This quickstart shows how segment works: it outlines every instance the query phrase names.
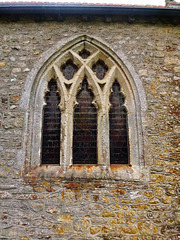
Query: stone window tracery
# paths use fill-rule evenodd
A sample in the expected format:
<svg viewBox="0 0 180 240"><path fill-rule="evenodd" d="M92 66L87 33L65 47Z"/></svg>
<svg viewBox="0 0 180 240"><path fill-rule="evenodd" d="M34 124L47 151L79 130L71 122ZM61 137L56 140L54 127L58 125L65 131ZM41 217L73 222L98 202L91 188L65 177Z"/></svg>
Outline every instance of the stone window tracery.
<svg viewBox="0 0 180 240"><path fill-rule="evenodd" d="M125 98L123 94L120 90L120 85L117 76L118 69L115 63L106 54L89 45L86 49L83 44L83 49L79 51L72 49L65 53L62 58L58 59L53 65L53 72L57 82L59 83L62 89L58 89L62 96L62 101L60 105L62 116L66 117L66 122L62 123L61 127L64 131L69 133L67 137L69 152L72 158L68 160L73 164L100 164L102 158L108 164L129 164L129 149L127 119L127 111L125 105ZM43 147L42 162L44 164L61 164L60 160L57 162L45 160L43 158L45 151ZM63 148L63 136L56 135L62 143L61 151L65 146ZM104 153L103 147L106 146L106 153ZM61 158L63 162L63 156L61 152ZM43 146L46 146L43 141ZM92 54L89 52L95 52ZM50 151L48 148L46 151Z"/></svg>
<svg viewBox="0 0 180 240"><path fill-rule="evenodd" d="M126 179L135 178L140 178L140 169L143 164L143 152L141 122L141 108L139 100L138 89L132 77L120 60L103 45L99 41L86 36L82 36L67 44L67 48L63 46L62 50L56 51L57 54L52 56L46 63L49 64L41 69L36 78L31 91L30 105L27 129L28 136L26 156L31 166L45 165L50 163L42 158L46 147L46 139L45 110L48 105L48 94L51 93L51 80L55 81L57 87L56 91L57 103L60 115L58 115L59 141L59 161L52 161L52 165L56 164L60 166L61 172L67 176L83 177L89 176L91 177L100 175L102 177L114 176L114 178L122 178ZM85 168L87 164L93 165L93 173ZM76 169L78 164L84 165L79 173ZM125 168L114 168L116 165L125 165ZM140 86L140 80L137 85Z"/></svg>

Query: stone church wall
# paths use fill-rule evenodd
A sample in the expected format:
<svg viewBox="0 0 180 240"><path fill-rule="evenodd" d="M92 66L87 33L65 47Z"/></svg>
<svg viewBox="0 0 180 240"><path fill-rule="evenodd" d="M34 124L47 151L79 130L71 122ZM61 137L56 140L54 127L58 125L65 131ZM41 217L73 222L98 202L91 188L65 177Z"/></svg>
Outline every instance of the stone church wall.
<svg viewBox="0 0 180 240"><path fill-rule="evenodd" d="M29 240L45 239L108 240L112 239L133 240L179 240L179 232L180 216L178 212L180 201L178 189L179 173L178 157L180 126L178 125L179 111L178 103L179 99L180 61L179 26L159 23L154 25L146 23L106 23L99 19L89 22L82 22L77 19L69 18L62 22L43 22L37 23L28 19L13 22L1 20L0 25L0 168L0 239ZM25 130L25 114L20 106L26 82L44 53L63 39L68 39L85 34L99 38L115 51L122 51L126 59L133 67L145 90L147 105L146 115L142 125L143 133L145 166L147 173L142 179L134 180L93 178L52 178L46 177L38 178L25 171L26 159L22 159L23 143L23 134Z"/></svg>

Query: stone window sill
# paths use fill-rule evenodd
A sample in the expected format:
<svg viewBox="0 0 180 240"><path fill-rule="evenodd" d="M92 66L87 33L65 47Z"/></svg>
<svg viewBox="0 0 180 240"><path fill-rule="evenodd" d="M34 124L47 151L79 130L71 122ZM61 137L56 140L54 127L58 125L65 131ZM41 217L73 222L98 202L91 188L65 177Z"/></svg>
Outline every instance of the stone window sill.
<svg viewBox="0 0 180 240"><path fill-rule="evenodd" d="M109 179L116 180L139 181L148 181L149 178L148 169L144 167L135 166L121 165L112 165L108 166L96 165L73 165L69 167L65 170L61 167L63 166L55 165L41 165L39 166L33 167L28 170L24 174L25 181L27 181L31 182L31 180L36 179L50 179L55 181L61 179L93 179L104 180Z"/></svg>

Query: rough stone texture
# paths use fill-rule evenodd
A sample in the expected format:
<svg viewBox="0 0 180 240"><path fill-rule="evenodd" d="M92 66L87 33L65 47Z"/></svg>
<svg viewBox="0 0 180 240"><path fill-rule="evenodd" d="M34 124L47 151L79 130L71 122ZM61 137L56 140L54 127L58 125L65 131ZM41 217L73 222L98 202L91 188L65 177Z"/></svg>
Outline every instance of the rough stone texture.
<svg viewBox="0 0 180 240"><path fill-rule="evenodd" d="M179 37L180 27L166 24L148 25L150 24L104 23L98 20L90 22L81 22L76 19L68 19L63 22L46 22L36 23L28 19L17 22L1 21L0 26L0 107L0 229L0 239L6 239L35 240L39 239L104 240L114 239L133 240L145 239L152 240L179 240L179 231L180 219L178 210L180 202L178 186L179 178L179 128L178 124L179 112L179 88L180 72L179 61L180 52ZM141 80L145 90L148 106L146 120L143 124L145 145L146 159L149 163L150 181L127 181L110 179L106 180L100 179L45 179L23 178L23 165L19 168L19 154L23 146L22 138L24 129L24 114L19 107L19 102L27 76L43 53L64 37L70 38L78 34L86 34L101 38L116 50L122 50Z"/></svg>

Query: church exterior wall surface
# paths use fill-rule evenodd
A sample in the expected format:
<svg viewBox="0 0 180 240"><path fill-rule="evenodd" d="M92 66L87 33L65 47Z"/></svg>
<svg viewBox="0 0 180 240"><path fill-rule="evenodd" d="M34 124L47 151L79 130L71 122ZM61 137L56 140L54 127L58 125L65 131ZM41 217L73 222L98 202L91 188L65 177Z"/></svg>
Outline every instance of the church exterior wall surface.
<svg viewBox="0 0 180 240"><path fill-rule="evenodd" d="M114 22L108 23L99 20L88 22L82 22L76 19L68 19L62 22L45 22L36 23L30 20L23 20L15 22L1 21L0 26L0 159L0 239L15 239L26 240L47 239L106 240L113 239L134 240L138 239L157 240L179 240L179 234L180 216L178 211L180 202L178 189L179 175L179 158L178 160L180 126L178 125L179 109L180 51L179 38L180 30L179 26L159 23L158 24L136 23L131 24ZM144 107L142 116L143 154L143 163L139 165L141 169L138 176L127 177L123 174L118 178L112 174L105 178L102 174L91 174L93 167L86 168L87 174L83 175L81 167L75 169L77 175L56 175L56 167L45 166L41 167L31 166L26 158L26 146L24 134L27 131L26 139L27 143L31 133L26 130L28 109L24 107L23 101L27 101L25 94L30 81L36 76L36 71L42 67L48 57L54 54L57 47L83 35L92 36L117 54L122 60L134 79L138 79L140 83L138 92L145 97L139 99ZM115 166L110 169L115 172L119 170Z"/></svg>

